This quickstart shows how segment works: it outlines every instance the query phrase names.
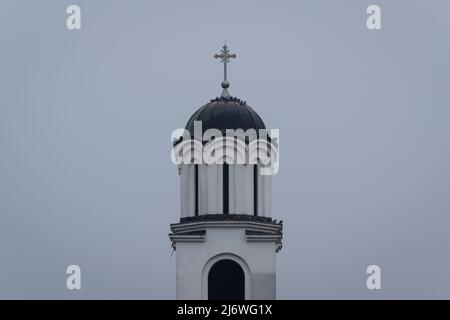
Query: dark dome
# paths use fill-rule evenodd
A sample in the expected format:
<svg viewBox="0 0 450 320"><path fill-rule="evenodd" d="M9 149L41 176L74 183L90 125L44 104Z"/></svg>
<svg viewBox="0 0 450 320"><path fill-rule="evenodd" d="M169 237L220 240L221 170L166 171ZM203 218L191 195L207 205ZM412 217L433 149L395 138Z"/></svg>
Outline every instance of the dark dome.
<svg viewBox="0 0 450 320"><path fill-rule="evenodd" d="M193 136L194 132L194 121L202 121L202 129L203 133L207 130L212 128L221 130L224 133L226 129L242 129L245 131L252 128L258 132L259 129L266 129L264 122L256 112L243 101L237 98L221 96L211 101L196 111L191 117L187 123L186 128Z"/></svg>

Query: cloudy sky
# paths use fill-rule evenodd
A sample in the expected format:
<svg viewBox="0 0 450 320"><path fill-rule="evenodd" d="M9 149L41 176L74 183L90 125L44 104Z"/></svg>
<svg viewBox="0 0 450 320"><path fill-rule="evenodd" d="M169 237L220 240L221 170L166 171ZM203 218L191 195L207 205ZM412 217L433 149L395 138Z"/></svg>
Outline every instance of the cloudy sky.
<svg viewBox="0 0 450 320"><path fill-rule="evenodd" d="M270 127L280 129L280 173L274 178L273 217L284 220L284 247L277 257L277 298L450 298L450 149L450 43L450 2L443 0L376 0L241 1L193 0L189 1L49 0L1 0L0 13L0 298L175 298L175 259L168 240L169 224L179 220L179 178L170 158L170 135L173 129L183 127L193 111L219 94L223 67L213 57L225 40L238 57L229 67L230 93L248 102ZM66 266L77 263L82 268L82 291L66 290ZM75 3L82 9L82 30L70 31L66 28L66 7ZM369 31L366 26L366 8L377 3L382 9L382 30ZM382 271L382 291L366 289L366 266L378 264Z"/></svg>

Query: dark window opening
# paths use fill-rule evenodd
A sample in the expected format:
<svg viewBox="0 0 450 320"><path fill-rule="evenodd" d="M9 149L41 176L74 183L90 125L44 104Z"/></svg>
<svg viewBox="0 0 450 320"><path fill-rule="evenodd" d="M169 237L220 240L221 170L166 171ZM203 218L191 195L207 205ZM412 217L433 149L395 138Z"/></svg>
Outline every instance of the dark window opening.
<svg viewBox="0 0 450 320"><path fill-rule="evenodd" d="M254 212L254 216L257 216L258 214L258 169L257 165L254 165L253 169L253 198Z"/></svg>
<svg viewBox="0 0 450 320"><path fill-rule="evenodd" d="M208 275L208 300L245 300L245 276L242 267L234 261L229 259L224 259L215 263L211 268Z"/></svg>
<svg viewBox="0 0 450 320"><path fill-rule="evenodd" d="M229 166L226 162L223 166L223 214L229 214Z"/></svg>

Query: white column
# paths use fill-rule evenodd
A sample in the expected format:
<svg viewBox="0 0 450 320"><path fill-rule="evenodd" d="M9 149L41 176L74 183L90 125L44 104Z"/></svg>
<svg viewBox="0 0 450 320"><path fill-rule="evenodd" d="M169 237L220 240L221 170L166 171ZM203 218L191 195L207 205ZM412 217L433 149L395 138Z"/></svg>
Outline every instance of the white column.
<svg viewBox="0 0 450 320"><path fill-rule="evenodd" d="M182 218L196 215L195 214L195 165L182 164L180 167L181 189L181 216Z"/></svg>
<svg viewBox="0 0 450 320"><path fill-rule="evenodd" d="M264 181L264 203L265 213L265 217L271 217L272 215L272 176L268 175L266 176L262 176Z"/></svg>
<svg viewBox="0 0 450 320"><path fill-rule="evenodd" d="M271 192L272 176L266 175L260 175L260 169L258 166L258 197L257 201L258 205L258 215L265 217L271 217Z"/></svg>
<svg viewBox="0 0 450 320"><path fill-rule="evenodd" d="M207 165L203 164L199 166L199 215L210 214L223 214L223 185L222 187L223 165Z"/></svg>
<svg viewBox="0 0 450 320"><path fill-rule="evenodd" d="M232 192L233 207L234 211L230 211L230 213L240 214L244 214L253 215L253 169L252 165L234 165L229 167L233 167L234 175L233 187Z"/></svg>
<svg viewBox="0 0 450 320"><path fill-rule="evenodd" d="M230 166L229 164L229 213L231 214L235 214L236 212L236 184L236 165L231 164Z"/></svg>

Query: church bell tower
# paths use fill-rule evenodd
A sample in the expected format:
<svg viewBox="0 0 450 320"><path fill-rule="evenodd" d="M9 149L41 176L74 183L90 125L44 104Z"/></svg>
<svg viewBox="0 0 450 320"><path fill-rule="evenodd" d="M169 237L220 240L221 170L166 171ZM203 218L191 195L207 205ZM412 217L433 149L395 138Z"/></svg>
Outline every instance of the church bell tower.
<svg viewBox="0 0 450 320"><path fill-rule="evenodd" d="M175 158L185 160L177 162L181 186L181 217L179 222L169 225L172 232L169 236L176 254L176 299L242 299L276 299L276 253L281 249L282 231L282 223L272 219L271 204L271 193L272 175L264 173L264 166L259 156L253 157L251 151L262 145L261 138L266 137L269 147L273 141L259 115L243 101L230 95L228 89L230 85L227 79L227 65L236 55L231 53L225 44L219 54L214 55L224 64L224 79L222 83L222 94L197 110L188 121L183 135L173 140ZM273 155L276 151L265 147L263 154Z"/></svg>

